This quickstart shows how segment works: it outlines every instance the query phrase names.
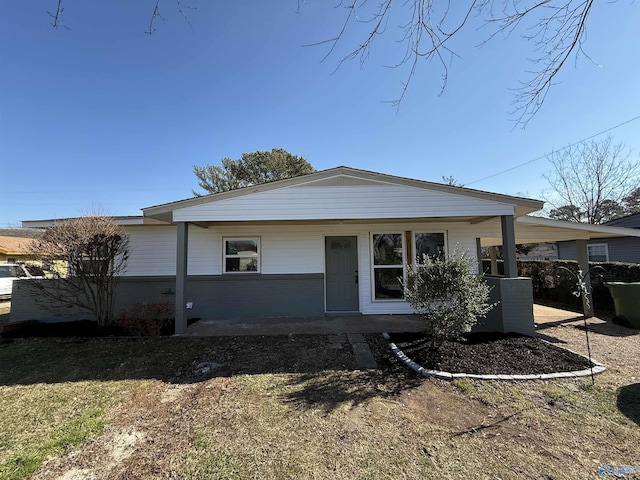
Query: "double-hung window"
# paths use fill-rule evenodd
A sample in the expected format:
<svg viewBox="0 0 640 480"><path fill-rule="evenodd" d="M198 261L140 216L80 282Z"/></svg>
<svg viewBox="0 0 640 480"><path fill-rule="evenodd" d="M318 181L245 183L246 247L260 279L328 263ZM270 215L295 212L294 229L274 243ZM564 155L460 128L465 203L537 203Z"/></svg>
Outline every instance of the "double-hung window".
<svg viewBox="0 0 640 480"><path fill-rule="evenodd" d="M605 242L601 244L591 244L587 245L588 256L588 260L592 262L607 262L609 259L608 250L608 246Z"/></svg>
<svg viewBox="0 0 640 480"><path fill-rule="evenodd" d="M394 299L403 299L403 290L402 283L405 275L404 270L405 259L404 236L402 233L374 233L372 237L374 298L377 300Z"/></svg>
<svg viewBox="0 0 640 480"><path fill-rule="evenodd" d="M403 285L406 275L406 264L419 265L423 263L423 255L434 257L445 253L445 232L413 232L407 231L395 233L373 233L371 237L373 292L373 300L399 300L404 298Z"/></svg>
<svg viewBox="0 0 640 480"><path fill-rule="evenodd" d="M225 238L223 241L223 269L224 273L260 273L260 238Z"/></svg>

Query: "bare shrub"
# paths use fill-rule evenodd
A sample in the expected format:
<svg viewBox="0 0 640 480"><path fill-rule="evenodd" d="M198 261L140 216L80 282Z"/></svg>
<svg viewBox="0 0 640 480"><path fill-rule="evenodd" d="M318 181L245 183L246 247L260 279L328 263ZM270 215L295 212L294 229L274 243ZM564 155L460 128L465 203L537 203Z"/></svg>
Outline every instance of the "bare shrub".
<svg viewBox="0 0 640 480"><path fill-rule="evenodd" d="M121 327L134 336L159 336L164 328L170 326L174 320L175 316L175 307L173 303L169 302L152 302L148 303L137 303L128 309L121 311L116 320L116 324Z"/></svg>

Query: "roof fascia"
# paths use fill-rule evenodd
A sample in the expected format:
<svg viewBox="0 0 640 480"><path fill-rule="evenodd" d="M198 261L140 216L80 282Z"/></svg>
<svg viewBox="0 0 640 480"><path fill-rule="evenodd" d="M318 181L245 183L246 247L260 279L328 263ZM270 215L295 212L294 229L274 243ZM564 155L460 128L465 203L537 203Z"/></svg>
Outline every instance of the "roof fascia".
<svg viewBox="0 0 640 480"><path fill-rule="evenodd" d="M122 226L135 225L143 225L156 224L169 223L171 222L162 222L156 219L143 217L144 216L113 216L115 217L110 217L116 225ZM83 217L72 217L68 218L51 219L33 220L28 220L22 221L22 228L29 228L40 229L49 227L61 222L76 220Z"/></svg>
<svg viewBox="0 0 640 480"><path fill-rule="evenodd" d="M527 225L565 229L584 232L600 234L605 234L613 237L622 236L640 237L640 230L630 228L588 224L551 219L539 217L527 216L523 216L516 219L517 222Z"/></svg>

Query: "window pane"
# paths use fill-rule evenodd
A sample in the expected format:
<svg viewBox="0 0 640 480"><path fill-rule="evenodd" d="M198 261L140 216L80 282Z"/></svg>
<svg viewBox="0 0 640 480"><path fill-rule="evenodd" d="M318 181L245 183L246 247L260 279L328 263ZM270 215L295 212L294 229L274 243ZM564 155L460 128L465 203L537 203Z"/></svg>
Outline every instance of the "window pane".
<svg viewBox="0 0 640 480"><path fill-rule="evenodd" d="M258 244L257 240L252 240L249 239L245 240L230 240L226 241L226 255L233 255L246 256L257 255L258 251Z"/></svg>
<svg viewBox="0 0 640 480"><path fill-rule="evenodd" d="M373 234L373 241L374 265L403 265L403 253L402 234Z"/></svg>
<svg viewBox="0 0 640 480"><path fill-rule="evenodd" d="M14 271L14 267L4 266L0 266L0 278L5 278L14 277L15 275Z"/></svg>
<svg viewBox="0 0 640 480"><path fill-rule="evenodd" d="M588 257L589 261L599 262L603 262L607 261L607 253L605 245L588 245Z"/></svg>
<svg viewBox="0 0 640 480"><path fill-rule="evenodd" d="M431 257L435 257L444 252L444 233L416 233L415 236L417 262L422 263L423 254Z"/></svg>
<svg viewBox="0 0 640 480"><path fill-rule="evenodd" d="M403 293L401 279L403 276L403 268L374 268L375 296L376 299L398 299L403 298Z"/></svg>
<svg viewBox="0 0 640 480"><path fill-rule="evenodd" d="M225 266L226 267L225 272L257 272L257 258L227 258Z"/></svg>

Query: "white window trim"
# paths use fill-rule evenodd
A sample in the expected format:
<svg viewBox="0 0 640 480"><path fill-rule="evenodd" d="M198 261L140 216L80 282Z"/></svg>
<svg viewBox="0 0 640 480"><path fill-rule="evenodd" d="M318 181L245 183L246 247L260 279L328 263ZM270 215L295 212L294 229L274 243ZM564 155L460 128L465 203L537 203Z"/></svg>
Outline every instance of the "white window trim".
<svg viewBox="0 0 640 480"><path fill-rule="evenodd" d="M406 264L407 263L406 254L405 236L403 231L375 231L370 233L369 237L370 263L371 272L370 291L371 299L372 303L407 303L404 298L377 299L375 293L375 272L376 268L386 269L397 268L401 268L403 273L402 272L403 283L406 282L407 273ZM373 245L373 239L374 235L386 235L384 234L400 235L402 243L402 265L394 265L376 266Z"/></svg>
<svg viewBox="0 0 640 480"><path fill-rule="evenodd" d="M261 261L262 257L261 246L261 238L258 236L244 236L240 237L223 237L222 242L222 272L226 275L252 275L261 273ZM226 247L228 241L255 241L257 245L257 267L256 271L226 271L226 260L229 258L253 258L248 256L232 255L228 255L226 252L227 248Z"/></svg>
<svg viewBox="0 0 640 480"><path fill-rule="evenodd" d="M590 258L590 254L589 249L592 247L604 247L605 254L606 260L605 258L604 262L608 262L609 260L608 243L593 243L591 244L587 244L587 255L588 261L602 261L600 260L591 260Z"/></svg>

